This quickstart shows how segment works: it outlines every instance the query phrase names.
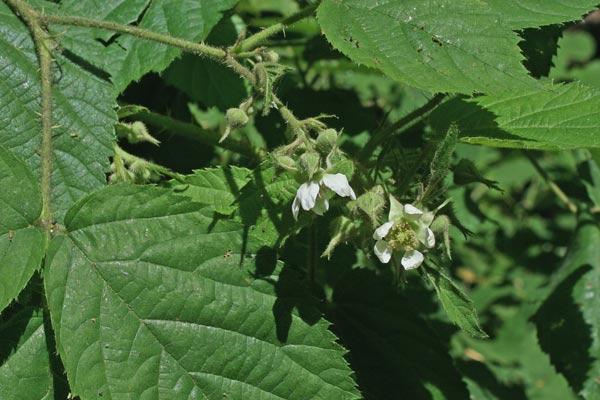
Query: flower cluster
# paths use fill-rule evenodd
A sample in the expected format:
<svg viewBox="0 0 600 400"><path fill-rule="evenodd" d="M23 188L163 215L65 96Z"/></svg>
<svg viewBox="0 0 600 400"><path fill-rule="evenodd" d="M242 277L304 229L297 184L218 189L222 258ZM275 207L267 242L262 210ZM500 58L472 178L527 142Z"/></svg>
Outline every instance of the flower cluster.
<svg viewBox="0 0 600 400"><path fill-rule="evenodd" d="M382 263L388 263L393 257L399 257L402 265L406 270L414 269L420 266L424 260L423 251L435 247L435 236L430 227L436 212L447 203L445 203L433 211L424 211L410 204L403 205L390 196L390 208L388 221L375 230L373 237L376 241L373 251Z"/></svg>

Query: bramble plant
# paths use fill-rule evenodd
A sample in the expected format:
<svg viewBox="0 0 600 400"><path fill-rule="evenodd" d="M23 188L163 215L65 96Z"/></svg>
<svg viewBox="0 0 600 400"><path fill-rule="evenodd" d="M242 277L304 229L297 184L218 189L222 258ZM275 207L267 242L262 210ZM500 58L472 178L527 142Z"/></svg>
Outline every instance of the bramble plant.
<svg viewBox="0 0 600 400"><path fill-rule="evenodd" d="M596 0L275 0L0 0L0 399L292 399L600 399L600 70L598 66Z"/></svg>

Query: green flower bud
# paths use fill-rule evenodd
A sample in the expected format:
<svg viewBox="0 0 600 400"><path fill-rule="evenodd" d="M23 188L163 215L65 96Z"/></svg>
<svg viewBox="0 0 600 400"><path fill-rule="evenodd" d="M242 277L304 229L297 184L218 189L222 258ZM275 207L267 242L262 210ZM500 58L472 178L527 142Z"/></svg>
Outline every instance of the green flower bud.
<svg viewBox="0 0 600 400"><path fill-rule="evenodd" d="M300 164L302 168L307 174L310 180L320 169L320 155L315 152L308 152L303 154L300 158Z"/></svg>
<svg viewBox="0 0 600 400"><path fill-rule="evenodd" d="M329 154L337 145L338 133L333 129L329 128L320 132L317 138L316 142L316 146L318 151L325 155Z"/></svg>
<svg viewBox="0 0 600 400"><path fill-rule="evenodd" d="M267 61L273 62L276 63L278 62L280 58L278 53L274 51L268 51L264 53L264 55Z"/></svg>
<svg viewBox="0 0 600 400"><path fill-rule="evenodd" d="M279 166L285 170L292 171L296 171L296 164L294 160L290 157L285 155L273 155L273 157L275 161Z"/></svg>
<svg viewBox="0 0 600 400"><path fill-rule="evenodd" d="M248 123L249 119L246 113L242 110L238 108L229 108L226 113L226 122L229 127L233 128L237 128L245 126Z"/></svg>
<svg viewBox="0 0 600 400"><path fill-rule="evenodd" d="M158 146L161 142L149 134L148 130L143 122L139 121L136 121L132 123L118 123L115 125L115 129L117 136L121 138L125 138L128 142L134 144L142 142L148 142Z"/></svg>

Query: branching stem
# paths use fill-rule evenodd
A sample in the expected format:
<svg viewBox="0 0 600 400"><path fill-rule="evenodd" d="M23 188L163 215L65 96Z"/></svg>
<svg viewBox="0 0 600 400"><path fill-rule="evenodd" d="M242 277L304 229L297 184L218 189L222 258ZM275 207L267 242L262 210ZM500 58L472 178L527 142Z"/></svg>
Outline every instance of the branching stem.
<svg viewBox="0 0 600 400"><path fill-rule="evenodd" d="M284 30L288 27L299 21L312 15L318 6L320 1L314 3L297 12L278 23L270 26L240 42L238 46L233 50L237 52L247 52L252 50L264 43L268 38Z"/></svg>
<svg viewBox="0 0 600 400"><path fill-rule="evenodd" d="M42 197L42 211L40 223L45 230L50 231L52 227L52 214L51 201L52 187L51 182L53 153L52 148L52 60L51 48L52 42L48 33L40 23L37 17L37 13L30 8L26 3L18 0L6 0L9 5L17 12L29 27L38 55L40 66L41 94L41 142L40 155L41 159L40 166L40 182Z"/></svg>
<svg viewBox="0 0 600 400"><path fill-rule="evenodd" d="M204 44L194 42L164 34L159 33L128 25L105 21L96 20L73 16L65 16L41 14L31 11L34 16L46 24L51 24L73 26L95 28L131 35L143 39L157 42L179 48L184 51L217 60L221 61L227 56L227 52L222 49ZM15 0L9 0L12 2L19 2Z"/></svg>

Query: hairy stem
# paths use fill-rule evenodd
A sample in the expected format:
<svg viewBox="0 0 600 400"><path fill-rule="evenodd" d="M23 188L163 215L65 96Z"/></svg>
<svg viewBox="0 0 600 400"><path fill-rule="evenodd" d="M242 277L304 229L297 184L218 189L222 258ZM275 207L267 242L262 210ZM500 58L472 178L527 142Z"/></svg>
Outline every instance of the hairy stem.
<svg viewBox="0 0 600 400"><path fill-rule="evenodd" d="M159 114L151 112L142 112L131 116L131 117L148 125L164 129L170 133L209 145L218 146L245 156L253 160L257 160L264 155L264 150L260 149L253 149L250 145L233 138L229 138L221 143L219 141L221 137L221 133L217 130L206 130L199 126L181 121Z"/></svg>
<svg viewBox="0 0 600 400"><path fill-rule="evenodd" d="M373 152L388 136L393 134L418 119L426 115L441 103L446 96L446 94L439 93L434 96L424 105L408 114L404 117L375 134L359 154L359 159L367 159Z"/></svg>
<svg viewBox="0 0 600 400"><path fill-rule="evenodd" d="M246 52L252 50L261 45L268 38L284 30L288 27L299 21L312 15L320 3L319 1L310 5L288 17L276 24L272 25L240 42L238 46L233 51Z"/></svg>
<svg viewBox="0 0 600 400"><path fill-rule="evenodd" d="M52 148L52 58L51 50L52 42L47 31L43 27L37 18L37 15L26 3L19 0L6 0L9 5L18 13L28 26L31 32L38 56L40 67L41 93L41 142L40 155L41 159L40 166L40 184L42 196L42 212L40 222L41 226L46 230L50 231L52 227L52 220L51 197L52 189L51 182L53 153Z"/></svg>
<svg viewBox="0 0 600 400"><path fill-rule="evenodd" d="M128 25L125 25L107 21L102 21L72 16L66 16L39 14L32 11L34 15L46 24L50 24L97 28L135 36L139 38L164 44L176 47L184 51L203 56L220 61L227 56L227 52L222 49L204 44L190 41Z"/></svg>
<svg viewBox="0 0 600 400"><path fill-rule="evenodd" d="M532 154L526 151L523 151L526 156L536 170L543 178L554 193L563 203L568 209L572 213L577 214L578 208L570 199L566 194L551 178L538 162L532 155Z"/></svg>

